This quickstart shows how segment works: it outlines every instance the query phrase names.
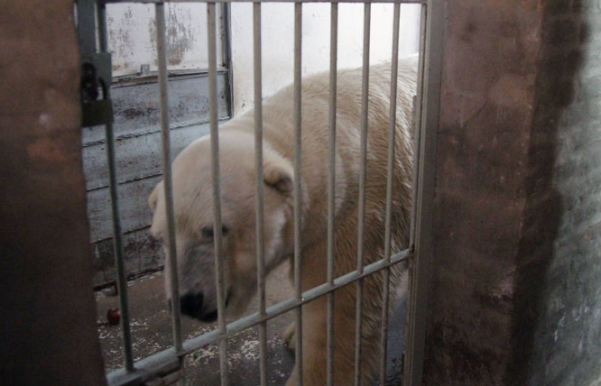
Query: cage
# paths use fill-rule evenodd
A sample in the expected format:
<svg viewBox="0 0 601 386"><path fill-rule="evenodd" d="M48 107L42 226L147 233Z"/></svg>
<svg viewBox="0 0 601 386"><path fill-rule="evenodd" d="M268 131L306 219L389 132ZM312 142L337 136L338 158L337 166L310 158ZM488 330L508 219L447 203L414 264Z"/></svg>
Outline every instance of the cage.
<svg viewBox="0 0 601 386"><path fill-rule="evenodd" d="M79 0L76 9L81 48L84 151L89 203L88 210L97 260L101 262L94 279L98 288L108 285L114 276L120 301L124 368L108 373L109 385L157 382L172 384L185 378L185 356L211 345L219 345L220 384L228 384L228 339L245 330L258 327L260 383L266 385L270 382L266 323L289 311L294 312L294 368L289 382L310 384L350 382L351 377L358 386L368 384L376 377L383 386L387 381L389 306L392 271L403 265L405 274L412 273L408 342L412 352L405 360L409 370L419 365L419 309L419 266L407 262L419 256L420 228L429 226L423 204L427 196L427 153L432 140L426 134L427 67L432 44L429 32L433 18L426 2L413 0L390 2L331 2L317 5L294 1L269 10L270 2L252 2L236 13L237 2L179 2ZM210 137L212 202L211 238L214 245L217 326L187 340L182 335L181 310L186 310L187 295L181 294L177 231L171 156L205 133ZM242 318L226 322L225 311L233 283L226 291L226 258L223 246L226 228L222 223L222 201L220 161L220 125L239 116L247 103L252 106L254 138L256 239L256 279L259 309ZM263 94L270 94L293 78L290 118L294 133L293 154L289 154L294 184L292 188L294 241L292 264L294 289L292 298L267 305L266 286L264 151L270 146L263 136ZM328 71L328 121L319 123L328 130L327 213L323 213L327 278L321 285L303 285L304 221L311 221L303 215L304 186L303 171L303 118L303 109L313 112L302 103L308 74L320 69ZM133 351L127 279L161 267L160 248L147 237L150 224L145 198L162 177L163 207L167 227L163 230L172 319L173 346L135 361ZM356 232L355 269L335 274L337 222L344 222L337 211L336 180L339 165L337 121L343 120L338 111L340 68L360 65L360 109L356 135L360 135L355 160L361 169L351 176L358 185ZM374 125L369 116L380 103L388 105L386 162L375 165L386 180L381 236L382 250L366 263L366 247L365 235L367 202L368 176L370 125ZM401 140L411 149L404 162L410 173L404 184L413 182L404 248L400 248L393 234L398 226L393 198L401 187L393 187ZM303 306L327 298L325 330L320 333L326 348L325 365L311 360L322 346L310 347L307 355L302 348L311 342L303 338ZM335 315L335 292L356 285L353 328L354 345L348 345L353 353L341 353L343 345L335 341L335 324L344 324ZM379 296L383 303L376 314L369 310L378 323L378 375L364 363L366 354L374 358L373 342L365 343L364 295L368 302ZM414 86L409 99L399 101L399 57L416 50ZM244 17L249 23L252 6L252 48L243 59L252 59L252 66L242 64L241 53L232 52L232 28L239 35L247 31L237 25ZM389 75L385 85L389 100L378 100L371 91L370 75L377 80L381 71ZM383 274L377 296L371 290L364 294L364 281ZM408 5L413 18L401 23L401 7ZM410 134L409 138L399 138L399 125ZM283 40L294 44L286 57ZM374 57L389 61L375 68ZM354 357L352 366L337 357ZM329 48L323 36L324 27L329 33ZM409 38L400 40L402 25ZM417 376L415 372L406 371L407 380ZM372 6L376 11L376 23L372 24ZM321 46L308 55L317 42L321 38ZM250 66L254 83L249 88ZM273 125L273 119L267 114L267 125Z"/></svg>

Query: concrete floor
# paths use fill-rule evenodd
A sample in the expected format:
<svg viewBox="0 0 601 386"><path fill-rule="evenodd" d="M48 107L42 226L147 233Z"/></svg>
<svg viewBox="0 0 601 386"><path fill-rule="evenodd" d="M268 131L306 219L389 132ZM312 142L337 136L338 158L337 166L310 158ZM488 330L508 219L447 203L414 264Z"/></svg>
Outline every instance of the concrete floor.
<svg viewBox="0 0 601 386"><path fill-rule="evenodd" d="M172 346L171 316L166 306L163 287L164 282L162 273L157 273L129 282L129 295L134 359L138 360ZM239 386L254 386L260 384L258 328L243 331L228 341L229 384ZM269 385L284 385L294 364L294 354L285 348L281 336L286 327L293 321L294 314L289 312L268 322L267 329L268 333ZM107 324L106 315L108 309L118 307L118 297L109 295L109 291L97 292L98 329L106 370L110 371L120 368L123 363L123 351L121 346L120 327ZM186 357L185 366L186 379L184 385L204 385L211 386L220 384L219 367L219 354L217 345L209 345ZM392 312L389 330L387 385L400 385L401 356L404 348L404 324L405 306L403 302ZM271 275L266 282L268 306L295 296L288 278L288 266L283 266ZM182 335L186 340L217 328L216 323L206 324L184 317L182 321ZM258 306L256 298L247 309L249 314L257 310Z"/></svg>

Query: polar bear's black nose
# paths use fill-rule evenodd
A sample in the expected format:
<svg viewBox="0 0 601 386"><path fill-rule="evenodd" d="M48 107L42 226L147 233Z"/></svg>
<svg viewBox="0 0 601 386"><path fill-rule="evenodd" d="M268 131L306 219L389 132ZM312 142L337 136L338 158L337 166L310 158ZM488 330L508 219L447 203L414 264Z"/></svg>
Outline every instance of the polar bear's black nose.
<svg viewBox="0 0 601 386"><path fill-rule="evenodd" d="M180 297L180 306L181 312L185 315L196 318L201 318L202 314L203 299L204 297L203 293L194 294L188 293Z"/></svg>

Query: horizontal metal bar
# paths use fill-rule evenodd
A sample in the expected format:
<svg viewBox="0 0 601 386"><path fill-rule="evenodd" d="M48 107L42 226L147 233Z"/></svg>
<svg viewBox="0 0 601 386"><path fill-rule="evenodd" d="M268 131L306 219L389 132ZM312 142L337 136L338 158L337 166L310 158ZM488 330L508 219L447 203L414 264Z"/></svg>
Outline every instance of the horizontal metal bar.
<svg viewBox="0 0 601 386"><path fill-rule="evenodd" d="M267 3L331 3L333 0L215 0L210 2L223 3L250 3L254 2ZM208 0L99 0L99 2L108 3L205 3L210 1ZM396 2L402 4L427 4L427 0L403 0L399 1L391 0L336 0L337 3L362 3L360 4L369 3L388 3L392 4Z"/></svg>
<svg viewBox="0 0 601 386"><path fill-rule="evenodd" d="M138 386L146 381L159 375L166 374L178 371L181 367L179 358L174 348L170 348L138 361L134 372L127 373L124 368L111 372L107 376L107 384L113 386Z"/></svg>
<svg viewBox="0 0 601 386"><path fill-rule="evenodd" d="M403 261L412 256L414 251L407 249L391 256L390 260L382 259L365 267L361 275L356 270L334 280L334 284L325 283L302 293L300 302L295 297L282 302L268 308L264 316L255 313L228 324L226 333L222 333L217 329L184 342L182 354L188 354L208 345L231 337L244 330L276 317L343 287ZM152 374L156 374L162 371L177 360L177 355L173 349L168 349L145 358L135 363L136 372L128 374L122 369L111 372L107 375L108 384L112 386L123 386L132 384L134 379L144 379Z"/></svg>

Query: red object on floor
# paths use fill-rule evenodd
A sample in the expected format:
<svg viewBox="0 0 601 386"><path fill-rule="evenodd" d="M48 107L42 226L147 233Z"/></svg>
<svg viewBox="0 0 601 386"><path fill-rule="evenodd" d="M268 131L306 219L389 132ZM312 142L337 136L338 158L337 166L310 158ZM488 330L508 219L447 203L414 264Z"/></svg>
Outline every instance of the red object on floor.
<svg viewBox="0 0 601 386"><path fill-rule="evenodd" d="M120 310L117 308L113 309L109 309L107 312L107 319L109 324L113 325L117 325L120 323L120 319L121 315L120 314Z"/></svg>

